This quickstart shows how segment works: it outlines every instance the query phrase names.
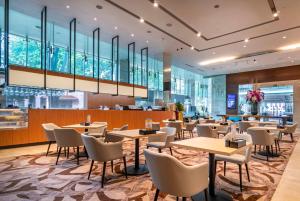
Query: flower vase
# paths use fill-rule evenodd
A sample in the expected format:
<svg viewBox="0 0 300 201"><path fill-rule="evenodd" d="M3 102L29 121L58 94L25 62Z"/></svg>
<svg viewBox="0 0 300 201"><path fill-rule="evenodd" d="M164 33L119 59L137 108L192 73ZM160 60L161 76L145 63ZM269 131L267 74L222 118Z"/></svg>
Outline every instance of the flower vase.
<svg viewBox="0 0 300 201"><path fill-rule="evenodd" d="M258 113L258 103L252 103L251 106L251 114L253 115L257 115Z"/></svg>

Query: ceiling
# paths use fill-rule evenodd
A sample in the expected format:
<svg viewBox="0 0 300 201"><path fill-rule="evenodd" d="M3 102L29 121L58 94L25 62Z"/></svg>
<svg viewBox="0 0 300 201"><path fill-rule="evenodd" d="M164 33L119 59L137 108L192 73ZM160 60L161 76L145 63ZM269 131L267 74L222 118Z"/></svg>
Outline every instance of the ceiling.
<svg viewBox="0 0 300 201"><path fill-rule="evenodd" d="M65 27L69 26L68 22L75 16L79 22L77 30L91 36L92 30L99 26L101 30L101 38L109 43L114 35L120 35L120 46L126 48L128 43L135 41L138 49L149 46L150 55L159 55L163 52L171 53L173 65L195 71L205 75L212 75L232 73L269 68L300 64L300 50L296 49L291 51L278 51L279 47L295 43L300 43L300 0L253 0L249 1L233 0L159 0L159 7L155 8L151 0L91 0L87 1L81 0L27 0L25 5L23 0L11 0L11 7L17 10L33 16L39 18L41 8L47 4L48 10L48 20ZM240 59L200 67L199 62L226 56L234 56ZM278 18L273 16L274 12L279 12ZM145 23L140 23L139 17L144 19ZM97 9L95 5L100 5L103 9ZM197 37L197 32L201 32L201 37ZM249 42L244 42L245 38L250 38ZM71 8L66 8L67 4ZM192 45L194 49L190 50ZM114 30L117 25L118 29Z"/></svg>

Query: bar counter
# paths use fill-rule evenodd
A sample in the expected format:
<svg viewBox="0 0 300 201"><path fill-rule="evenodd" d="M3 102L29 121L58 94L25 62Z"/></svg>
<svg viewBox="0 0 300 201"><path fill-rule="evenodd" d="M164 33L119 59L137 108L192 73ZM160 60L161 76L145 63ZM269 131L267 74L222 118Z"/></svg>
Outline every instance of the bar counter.
<svg viewBox="0 0 300 201"><path fill-rule="evenodd" d="M123 111L117 110L95 110L89 109L83 110L79 109L75 110L65 109L30 109L28 112L28 127L24 128L7 130L0 130L0 147L15 146L29 144L47 142L41 125L43 123L54 123L59 126L63 126L71 124L77 124L85 121L87 115L91 115L91 122L99 121L103 121L108 123L108 129L120 127L125 124L129 124L129 129L137 129L145 127L145 119L150 118L156 122L161 122L165 119L174 118L173 115L174 113L170 111L146 111L124 110ZM162 122L161 126L163 126Z"/></svg>

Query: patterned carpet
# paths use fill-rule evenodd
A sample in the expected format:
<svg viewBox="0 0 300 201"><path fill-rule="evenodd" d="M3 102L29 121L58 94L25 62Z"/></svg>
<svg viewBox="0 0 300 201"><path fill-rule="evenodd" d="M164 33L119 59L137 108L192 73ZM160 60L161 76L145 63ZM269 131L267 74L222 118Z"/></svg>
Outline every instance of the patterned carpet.
<svg viewBox="0 0 300 201"><path fill-rule="evenodd" d="M106 173L108 180L103 189L100 186L102 165L95 162L90 181L86 179L90 163L86 158L82 158L78 167L75 160L61 158L58 165L55 166L56 154L47 157L43 154L41 155L27 155L2 159L0 163L0 201L28 200L58 201L73 200L87 200L91 201L102 200L153 200L155 189L148 174L141 176L131 176L126 180L121 173L123 166L121 161L115 161L114 170L113 174L109 162ZM238 165L228 163L227 168L226 177L223 176L223 163L218 165L216 183L217 188L225 191L231 194L234 200L245 200L249 201L258 200L270 200L280 179L289 157L294 147L295 143L291 143L288 138L284 137L281 143L281 157L270 158L270 162L266 162L265 157L257 155L253 156L249 166L251 182L247 181L246 171L243 166L243 178L244 190L242 194L239 189ZM197 164L201 162L207 161L207 154L178 148L174 148L173 154L181 161L188 165ZM127 165L133 164L134 146L131 141L124 142L124 149L127 154ZM160 192L159 200L173 200L177 198ZM141 151L141 162L145 160ZM141 150L144 148L145 142L143 140Z"/></svg>

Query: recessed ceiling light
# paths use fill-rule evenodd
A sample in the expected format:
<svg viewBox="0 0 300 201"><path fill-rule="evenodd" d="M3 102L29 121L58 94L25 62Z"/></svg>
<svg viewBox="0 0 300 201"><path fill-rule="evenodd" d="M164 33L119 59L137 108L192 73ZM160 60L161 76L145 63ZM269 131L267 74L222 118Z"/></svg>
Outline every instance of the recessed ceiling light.
<svg viewBox="0 0 300 201"><path fill-rule="evenodd" d="M194 50L194 47L192 46L189 48L192 50Z"/></svg>
<svg viewBox="0 0 300 201"><path fill-rule="evenodd" d="M243 41L247 43L249 42L249 38L247 38Z"/></svg>
<svg viewBox="0 0 300 201"><path fill-rule="evenodd" d="M288 37L284 36L281 38L285 39Z"/></svg>
<svg viewBox="0 0 300 201"><path fill-rule="evenodd" d="M159 6L157 2L155 0L153 4L154 7L158 7Z"/></svg>
<svg viewBox="0 0 300 201"><path fill-rule="evenodd" d="M279 13L278 10L277 12L273 13L273 17L276 17L274 18L278 17Z"/></svg>
<svg viewBox="0 0 300 201"><path fill-rule="evenodd" d="M66 8L69 9L70 7L70 5L66 5Z"/></svg>
<svg viewBox="0 0 300 201"><path fill-rule="evenodd" d="M248 46L245 45L242 47L246 48Z"/></svg>
<svg viewBox="0 0 300 201"><path fill-rule="evenodd" d="M119 28L116 26L113 28L116 30Z"/></svg>
<svg viewBox="0 0 300 201"><path fill-rule="evenodd" d="M201 32L198 32L197 35L197 37L200 37L201 36Z"/></svg>
<svg viewBox="0 0 300 201"><path fill-rule="evenodd" d="M140 22L143 23L144 23L144 19L142 18L140 18Z"/></svg>
<svg viewBox="0 0 300 201"><path fill-rule="evenodd" d="M288 59L291 59L291 57L288 57Z"/></svg>
<svg viewBox="0 0 300 201"><path fill-rule="evenodd" d="M294 60L291 60L291 63L294 63Z"/></svg>
<svg viewBox="0 0 300 201"><path fill-rule="evenodd" d="M297 44L293 44L285 46L279 48L279 50L290 50L300 48L300 43L295 43Z"/></svg>
<svg viewBox="0 0 300 201"><path fill-rule="evenodd" d="M148 39L147 41L146 39L146 43L149 43Z"/></svg>
<svg viewBox="0 0 300 201"><path fill-rule="evenodd" d="M199 65L203 66L212 64L224 62L236 59L238 57L234 56L231 56L227 57L222 57L214 59L207 60L199 63Z"/></svg>
<svg viewBox="0 0 300 201"><path fill-rule="evenodd" d="M134 34L132 32L131 37L134 37Z"/></svg>
<svg viewBox="0 0 300 201"><path fill-rule="evenodd" d="M98 18L94 17L94 21L97 21L97 19Z"/></svg>
<svg viewBox="0 0 300 201"><path fill-rule="evenodd" d="M215 53L217 52L212 52L213 55L217 54Z"/></svg>

